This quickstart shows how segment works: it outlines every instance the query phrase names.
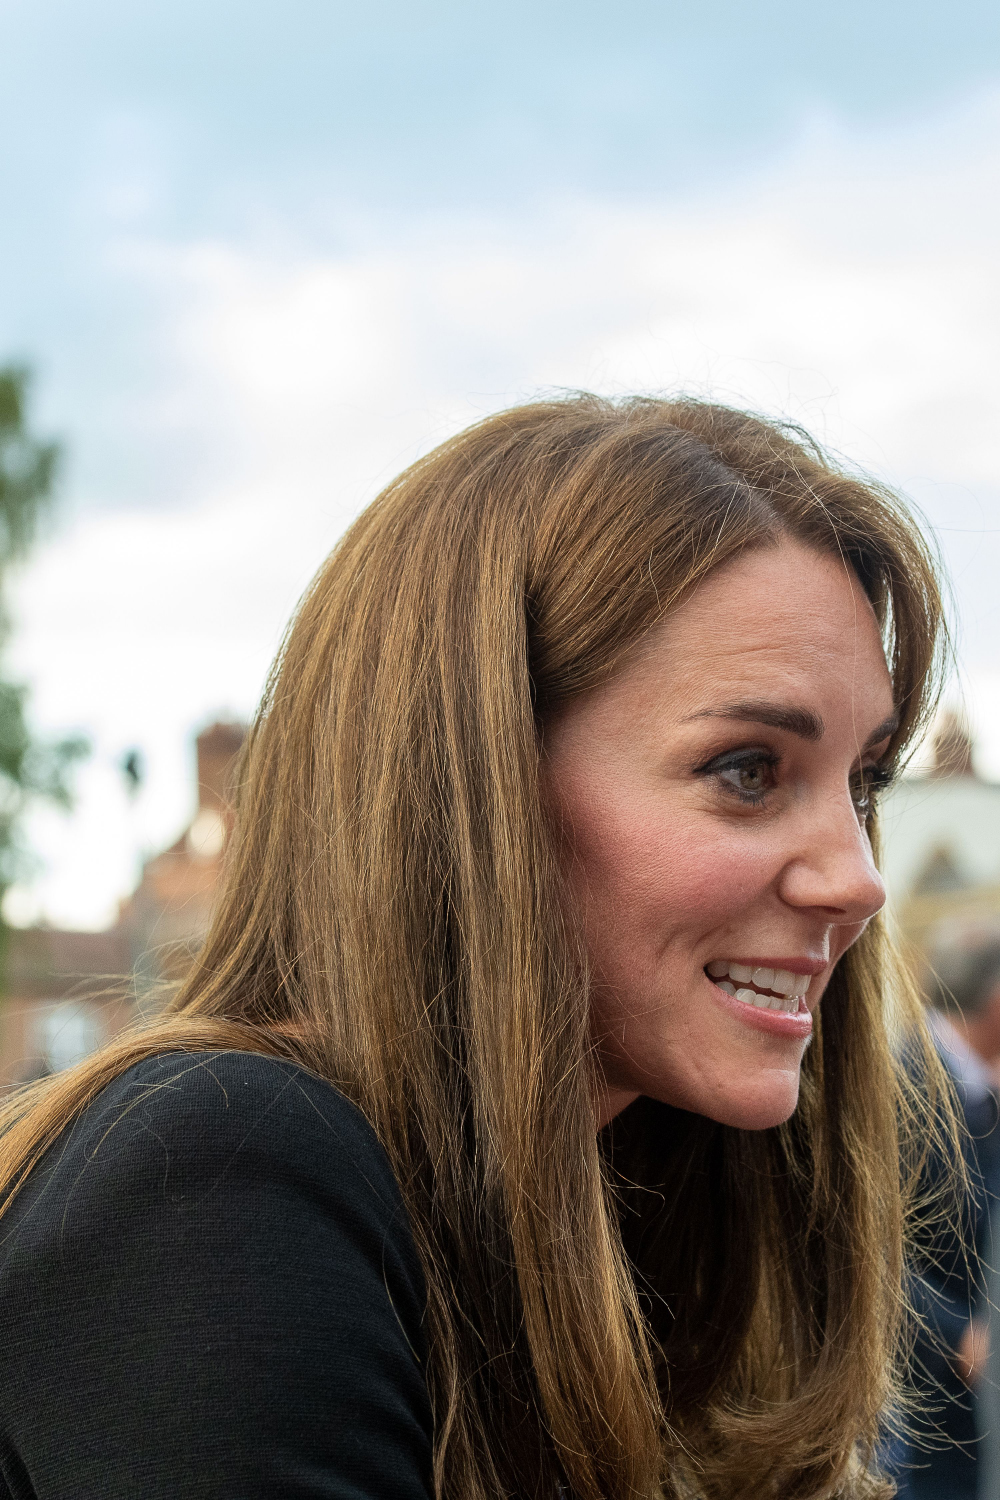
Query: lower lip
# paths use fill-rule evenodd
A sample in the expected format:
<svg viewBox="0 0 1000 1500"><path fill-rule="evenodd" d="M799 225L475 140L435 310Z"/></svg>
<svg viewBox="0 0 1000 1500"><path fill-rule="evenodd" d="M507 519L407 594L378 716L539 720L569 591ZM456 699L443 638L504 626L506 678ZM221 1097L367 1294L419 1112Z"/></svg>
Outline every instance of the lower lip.
<svg viewBox="0 0 1000 1500"><path fill-rule="evenodd" d="M796 1041L807 1040L811 1035L813 1027L812 1015L808 1010L791 1013L757 1007L729 995L705 975L705 980L713 992L717 1001L725 1010L751 1029L773 1036Z"/></svg>

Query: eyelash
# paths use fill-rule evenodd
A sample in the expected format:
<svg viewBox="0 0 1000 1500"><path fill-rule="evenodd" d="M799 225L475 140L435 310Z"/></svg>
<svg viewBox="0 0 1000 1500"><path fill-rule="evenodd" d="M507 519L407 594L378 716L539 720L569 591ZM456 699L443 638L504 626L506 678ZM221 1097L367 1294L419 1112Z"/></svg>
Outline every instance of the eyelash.
<svg viewBox="0 0 1000 1500"><path fill-rule="evenodd" d="M738 772L758 766L766 766L773 772L780 763L780 756L762 749L743 749L717 757L695 770L696 775L719 778L728 793L735 796L746 806L761 806L774 788L770 786L760 790L750 791L721 780L726 771ZM862 793L861 798L853 798L859 817L866 819L873 813L878 795L894 782L894 771L887 766L875 765L864 768L851 779L852 792L856 786Z"/></svg>
<svg viewBox="0 0 1000 1500"><path fill-rule="evenodd" d="M877 805L879 795L894 783L897 775L892 768L884 765L875 765L862 768L861 775L862 785L866 794L864 802L855 802L858 812L866 817L873 813Z"/></svg>

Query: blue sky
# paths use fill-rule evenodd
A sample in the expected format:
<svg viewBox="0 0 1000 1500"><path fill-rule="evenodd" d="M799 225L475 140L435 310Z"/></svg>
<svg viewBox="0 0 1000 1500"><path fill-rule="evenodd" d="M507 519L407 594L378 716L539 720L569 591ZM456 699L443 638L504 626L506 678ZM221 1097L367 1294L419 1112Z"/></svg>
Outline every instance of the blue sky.
<svg viewBox="0 0 1000 1500"><path fill-rule="evenodd" d="M745 4L724 0L626 3L397 4L277 3L0 0L4 85L0 95L0 272L0 350L25 355L41 366L41 408L73 438L73 499L82 504L165 504L182 497L186 471L212 459L192 433L148 433L135 451L122 429L121 397L155 396L163 372L151 351L165 293L124 281L108 247L132 234L174 243L209 237L329 251L405 241L418 225L450 213L513 217L574 194L647 203L724 192L820 120L857 131L906 123L991 83L1000 71L1000 8L986 3Z"/></svg>
<svg viewBox="0 0 1000 1500"><path fill-rule="evenodd" d="M116 168L160 171L169 200L160 209L175 227L235 224L259 194L297 214L303 192L334 189L365 203L389 193L408 206L549 191L553 185L591 190L666 192L705 173L725 171L799 127L801 112L820 107L865 125L938 104L994 77L1000 43L1000 16L988 3L842 3L834 6L701 0L697 6L661 0L557 3L348 5L302 0L281 3L95 3L7 0L3 7L5 140L13 127L24 144L3 174L62 222L65 191ZM37 192L40 173L51 191Z"/></svg>
<svg viewBox="0 0 1000 1500"><path fill-rule="evenodd" d="M40 817L34 830L48 868L14 903L14 915L99 925L134 877L138 854L174 837L190 812L189 732L218 709L248 714L293 601L344 524L398 466L480 413L552 386L697 390L795 416L840 450L907 490L924 509L954 575L965 690L990 772L1000 775L1000 622L994 582L1000 563L999 371L1000 12L994 4L642 4L372 5L0 0L0 355L34 363L37 422L67 442L60 523L20 583L16 653L43 727L88 729L96 745L74 818ZM124 804L114 762L134 742L147 752L151 777L138 805Z"/></svg>

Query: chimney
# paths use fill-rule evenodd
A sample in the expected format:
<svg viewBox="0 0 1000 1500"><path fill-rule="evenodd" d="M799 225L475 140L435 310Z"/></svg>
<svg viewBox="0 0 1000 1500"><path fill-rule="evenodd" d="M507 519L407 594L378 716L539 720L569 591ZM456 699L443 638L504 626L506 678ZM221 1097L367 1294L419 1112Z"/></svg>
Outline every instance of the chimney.
<svg viewBox="0 0 1000 1500"><path fill-rule="evenodd" d="M196 739L197 757L198 800L199 810L222 812L228 805L236 759L242 746L246 731L241 724L229 722L216 722L201 732Z"/></svg>

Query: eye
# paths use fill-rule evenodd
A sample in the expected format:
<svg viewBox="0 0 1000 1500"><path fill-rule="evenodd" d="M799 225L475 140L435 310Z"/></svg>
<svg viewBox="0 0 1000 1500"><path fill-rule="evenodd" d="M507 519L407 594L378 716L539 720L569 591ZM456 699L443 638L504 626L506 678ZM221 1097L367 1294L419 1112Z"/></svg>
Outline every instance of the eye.
<svg viewBox="0 0 1000 1500"><path fill-rule="evenodd" d="M852 777L850 787L852 800L859 816L863 819L869 817L874 811L879 794L894 782L894 771L889 767L877 765L863 768Z"/></svg>
<svg viewBox="0 0 1000 1500"><path fill-rule="evenodd" d="M705 766L698 768L698 774L715 778L720 782L726 791L737 796L741 801L752 805L759 804L777 785L776 769L778 764L778 757L769 752L758 749L744 749L719 756Z"/></svg>
<svg viewBox="0 0 1000 1500"><path fill-rule="evenodd" d="M723 780L737 791L755 797L771 789L774 784L773 767L762 759L725 768L720 774Z"/></svg>

